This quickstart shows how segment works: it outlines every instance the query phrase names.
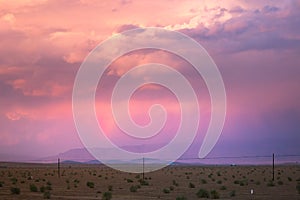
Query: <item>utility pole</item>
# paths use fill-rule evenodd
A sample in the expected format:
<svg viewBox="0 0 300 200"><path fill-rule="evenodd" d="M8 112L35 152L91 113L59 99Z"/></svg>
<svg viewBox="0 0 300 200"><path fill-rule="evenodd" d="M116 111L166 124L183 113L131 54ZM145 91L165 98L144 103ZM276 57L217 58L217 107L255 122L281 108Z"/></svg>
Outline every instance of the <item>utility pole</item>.
<svg viewBox="0 0 300 200"><path fill-rule="evenodd" d="M143 175L142 173L143 180L144 182L144 156L143 158Z"/></svg>
<svg viewBox="0 0 300 200"><path fill-rule="evenodd" d="M60 158L58 158L58 166L57 164L58 170L58 176L60 179Z"/></svg>
<svg viewBox="0 0 300 200"><path fill-rule="evenodd" d="M272 157L273 159L272 166L273 170L272 175L272 180L274 181L275 180L274 177L274 172L275 168L274 159L275 161L274 156L275 158L274 154L274 152Z"/></svg>

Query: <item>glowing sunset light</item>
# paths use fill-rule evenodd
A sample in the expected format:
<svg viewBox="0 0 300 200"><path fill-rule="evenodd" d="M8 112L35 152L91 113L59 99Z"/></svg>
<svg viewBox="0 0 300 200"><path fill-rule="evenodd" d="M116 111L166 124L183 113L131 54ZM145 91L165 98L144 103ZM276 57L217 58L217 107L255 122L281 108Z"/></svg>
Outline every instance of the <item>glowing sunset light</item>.
<svg viewBox="0 0 300 200"><path fill-rule="evenodd" d="M74 148L85 148L75 126L72 110L72 95L75 78L82 63L95 47L112 36L122 38L121 32L138 28L157 27L186 34L205 48L217 66L223 79L226 91L226 119L222 133L210 155L222 156L243 155L270 155L274 152L278 154L300 154L300 77L300 23L300 2L291 0L277 2L269 1L148 1L141 0L117 1L52 1L42 0L10 1L0 0L0 160L4 161L16 155L25 155L34 159L58 154ZM114 60L104 73L104 77L99 81L95 96L95 113L100 126L114 143L130 151L132 146L145 146L144 151L153 151L168 143L173 138L180 123L181 103L192 112L199 110L200 119L195 140L184 156L197 157L212 115L212 101L204 77L201 77L188 61L167 51L150 49L143 49L128 53ZM196 94L198 108L188 101L180 102L170 89L158 84L146 84L136 90L129 101L129 111L134 122L140 126L151 124L151 115L147 112L155 104L161 104L167 113L164 127L147 142L127 135L120 130L116 123L111 109L113 89L120 78L135 67L144 65L149 63L158 63L172 67L186 78ZM155 75L152 70L134 70L129 76L137 79L150 80L152 75L176 83L168 70L157 70ZM161 37L159 42L163 45L171 43L173 38ZM112 52L120 51L118 44L109 47ZM128 46L141 43L137 36ZM82 112L86 112L84 99L82 99ZM120 101L118 106L123 107L128 101ZM105 54L100 58L106 60L111 55ZM177 45L177 49L184 48ZM216 80L216 76L209 79Z"/></svg>

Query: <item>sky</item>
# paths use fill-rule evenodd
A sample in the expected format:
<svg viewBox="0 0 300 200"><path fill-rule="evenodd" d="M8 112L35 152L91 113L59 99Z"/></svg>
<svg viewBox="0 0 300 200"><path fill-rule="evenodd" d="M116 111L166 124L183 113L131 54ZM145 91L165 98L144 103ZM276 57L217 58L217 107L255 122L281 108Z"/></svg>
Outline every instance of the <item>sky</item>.
<svg viewBox="0 0 300 200"><path fill-rule="evenodd" d="M215 0L205 1L192 1L170 0L159 1L129 0L106 1L86 0L40 0L8 1L0 0L0 155L4 158L10 156L43 157L60 153L75 148L84 148L74 124L72 109L72 91L76 74L85 58L99 43L121 32L135 28L158 27L183 33L194 39L205 48L218 67L225 85L227 98L227 113L223 131L216 145L210 155L219 156L245 155L300 154L300 12L300 2L295 0L277 1L262 0L220 1ZM143 144L143 142L124 138L114 124L110 108L109 99L113 86L120 77L132 67L150 62L157 62L170 65L184 74L195 88L202 116L196 140L186 154L194 157L202 141L209 122L210 112L210 99L204 82L190 67L189 63L167 52L146 50L142 50L124 55L113 62L105 72L106 76L99 83L96 96L96 107L99 124L109 133L108 137L120 146ZM169 113L164 132L152 141L159 146L166 144L178 126L178 102L168 90L156 85L147 85L134 94L130 106L132 117L140 126L149 123L148 108L159 100Z"/></svg>

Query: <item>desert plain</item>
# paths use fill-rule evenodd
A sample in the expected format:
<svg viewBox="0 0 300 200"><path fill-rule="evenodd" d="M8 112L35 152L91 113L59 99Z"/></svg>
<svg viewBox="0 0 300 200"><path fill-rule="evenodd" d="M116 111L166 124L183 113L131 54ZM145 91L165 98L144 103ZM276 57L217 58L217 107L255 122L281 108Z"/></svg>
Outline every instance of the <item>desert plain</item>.
<svg viewBox="0 0 300 200"><path fill-rule="evenodd" d="M212 199L300 199L300 164L288 165L279 165L275 166L274 175L274 181L273 176L272 166L264 165L244 166L222 166L194 165L190 166L174 165L169 166L157 171L143 174L128 173L119 171L109 168L104 165L92 164L62 164L60 170L60 177L58 174L58 169L56 164L3 163L0 163L0 200L20 199L87 199L140 200L156 199L177 200Z"/></svg>

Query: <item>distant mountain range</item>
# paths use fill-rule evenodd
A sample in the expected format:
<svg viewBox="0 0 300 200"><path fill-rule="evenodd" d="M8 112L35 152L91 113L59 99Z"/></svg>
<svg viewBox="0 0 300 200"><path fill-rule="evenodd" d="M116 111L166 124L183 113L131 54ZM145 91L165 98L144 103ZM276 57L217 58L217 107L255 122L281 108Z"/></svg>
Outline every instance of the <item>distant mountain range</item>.
<svg viewBox="0 0 300 200"><path fill-rule="evenodd" d="M55 162L57 162L58 158L63 162L74 162L83 163L88 162L95 159L88 151L87 149L83 148L79 148L75 149L72 149L65 152L61 153L57 155L41 158L37 159L36 161L48 163Z"/></svg>
<svg viewBox="0 0 300 200"><path fill-rule="evenodd" d="M76 149L72 149L60 154L52 156L41 158L34 160L34 162L45 163L50 163L57 162L58 158L60 159L62 163L77 164L75 163L94 164L101 164L101 161L99 161L94 157L90 154L88 150L84 148L78 148ZM99 148L95 150L98 152L101 152L102 157L105 162L112 164L127 164L142 163L142 159L135 159L129 160L124 158L120 158L120 156L110 149L103 149ZM146 158L145 158L144 162L149 163L156 163L158 164L164 162L158 159ZM139 146L135 146L136 149L140 148ZM131 147L132 149L135 147Z"/></svg>
<svg viewBox="0 0 300 200"><path fill-rule="evenodd" d="M41 158L34 160L34 162L43 163L52 163L57 162L58 158L60 159L61 163L70 164L101 164L101 161L100 161L96 159L91 155L87 149L83 148L79 148L75 149L72 149L57 155ZM121 159L120 160L119 155L114 155L114 151L113 153L112 150L108 149L100 149L100 148L96 151L101 151L103 155L107 156L103 158L107 163L114 164L136 164L141 163L144 161L141 159L137 159L127 160ZM166 162L158 159L149 158L146 158L145 157L144 162L148 164L160 164ZM185 165L199 163L198 161L196 162L185 162L177 161L172 164L175 165L180 165L184 164ZM135 148L131 146L131 149L137 149L141 148L139 146L135 146Z"/></svg>

